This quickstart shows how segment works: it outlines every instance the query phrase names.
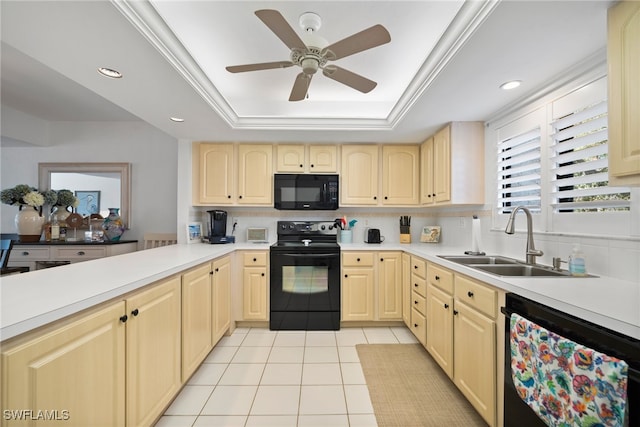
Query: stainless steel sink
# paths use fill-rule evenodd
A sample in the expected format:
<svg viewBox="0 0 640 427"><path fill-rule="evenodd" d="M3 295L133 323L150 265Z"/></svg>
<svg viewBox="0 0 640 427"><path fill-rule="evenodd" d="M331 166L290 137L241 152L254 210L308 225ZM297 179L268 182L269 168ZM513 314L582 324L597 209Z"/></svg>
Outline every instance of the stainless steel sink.
<svg viewBox="0 0 640 427"><path fill-rule="evenodd" d="M507 265L503 264L501 265L474 265L473 268L483 271L501 276L524 277L573 277L566 271L560 271L545 267L522 264L517 264Z"/></svg>
<svg viewBox="0 0 640 427"><path fill-rule="evenodd" d="M565 270L556 270L550 267L539 265L530 265L518 260L511 258L499 256L452 255L439 255L439 257L477 270L482 271L499 276L520 277L575 277ZM590 275L586 277L595 277Z"/></svg>
<svg viewBox="0 0 640 427"><path fill-rule="evenodd" d="M505 257L497 256L474 256L470 255L466 256L448 256L440 255L441 258L454 262L461 264L468 265L482 264L486 265L501 264L517 264L520 262L514 259Z"/></svg>

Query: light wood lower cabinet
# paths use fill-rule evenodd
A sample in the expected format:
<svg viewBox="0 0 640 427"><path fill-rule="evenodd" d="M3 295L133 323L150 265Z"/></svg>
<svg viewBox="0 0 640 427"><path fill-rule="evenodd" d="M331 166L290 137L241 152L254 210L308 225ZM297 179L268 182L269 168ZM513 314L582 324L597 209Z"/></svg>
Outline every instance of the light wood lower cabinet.
<svg viewBox="0 0 640 427"><path fill-rule="evenodd" d="M402 320L403 303L402 294L401 252L381 251L379 252L342 252L342 304L341 317L342 321Z"/></svg>
<svg viewBox="0 0 640 427"><path fill-rule="evenodd" d="M182 274L182 382L186 381L195 371L213 347L212 309L211 264L205 263Z"/></svg>
<svg viewBox="0 0 640 427"><path fill-rule="evenodd" d="M243 265L243 320L252 320L265 321L269 320L269 311L268 300L269 296L268 265L268 257L269 253L266 251L250 251L242 253Z"/></svg>
<svg viewBox="0 0 640 427"><path fill-rule="evenodd" d="M224 335L229 330L231 323L231 256L227 256L213 261L212 266L213 271L212 282L213 311L212 342L214 346Z"/></svg>
<svg viewBox="0 0 640 427"><path fill-rule="evenodd" d="M426 315L427 306L425 298L427 294L426 279L426 261L416 256L411 256L410 263L410 288L409 303L411 308L410 313L410 320L409 327L420 343L426 345L427 330Z"/></svg>
<svg viewBox="0 0 640 427"><path fill-rule="evenodd" d="M51 243L25 244L19 243L15 244L10 254L9 266L24 267L28 267L31 271L52 266L56 264L74 263L134 252L137 250L138 241L133 241L114 244L102 244L96 243L92 244L60 243Z"/></svg>
<svg viewBox="0 0 640 427"><path fill-rule="evenodd" d="M404 324L411 329L411 301L410 303L411 295L411 255L404 253L402 255L401 267L402 287L402 299L403 303L402 312L402 316Z"/></svg>
<svg viewBox="0 0 640 427"><path fill-rule="evenodd" d="M427 263L427 349L434 358L487 423L491 426L496 426L497 402L497 328L496 324L498 291L463 275L456 274L435 264Z"/></svg>
<svg viewBox="0 0 640 427"><path fill-rule="evenodd" d="M126 325L126 402L127 426L150 426L172 400L181 387L181 282L180 277L176 276L126 299L126 311L128 318Z"/></svg>
<svg viewBox="0 0 640 427"><path fill-rule="evenodd" d="M41 335L30 335L2 350L2 407L4 411L33 411L34 416L39 411L58 411L57 415L68 421L58 423L71 426L92 426L98 419L103 426L125 426L125 324L120 319L125 313L125 301L120 301L74 319ZM16 415L9 420L3 412L2 426L34 425L33 421L25 420L19 421ZM23 417L29 416L23 412Z"/></svg>

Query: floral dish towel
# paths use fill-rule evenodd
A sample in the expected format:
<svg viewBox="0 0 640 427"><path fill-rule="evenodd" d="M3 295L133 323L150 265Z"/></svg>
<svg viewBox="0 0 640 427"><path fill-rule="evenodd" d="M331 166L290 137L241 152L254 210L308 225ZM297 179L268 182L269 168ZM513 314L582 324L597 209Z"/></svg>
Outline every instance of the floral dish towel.
<svg viewBox="0 0 640 427"><path fill-rule="evenodd" d="M516 314L512 314L510 321L511 368L513 382L520 397L548 426L563 427L613 426L624 426L627 395L628 365L624 361L608 356L558 335Z"/></svg>

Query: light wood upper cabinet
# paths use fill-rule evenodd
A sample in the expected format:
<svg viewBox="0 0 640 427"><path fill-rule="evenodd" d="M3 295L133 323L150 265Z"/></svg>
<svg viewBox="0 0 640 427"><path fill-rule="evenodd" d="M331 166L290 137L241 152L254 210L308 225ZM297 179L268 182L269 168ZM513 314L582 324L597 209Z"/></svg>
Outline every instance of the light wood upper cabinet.
<svg viewBox="0 0 640 427"><path fill-rule="evenodd" d="M317 145L313 144L303 145L302 144L294 145L283 144L277 146L276 171L282 173L302 173L306 172L313 173L333 173L337 172L337 146L333 145Z"/></svg>
<svg viewBox="0 0 640 427"><path fill-rule="evenodd" d="M196 205L271 205L273 201L273 146L266 144L228 144L200 143L194 145L193 156L193 168L194 198L192 202Z"/></svg>
<svg viewBox="0 0 640 427"><path fill-rule="evenodd" d="M313 173L337 173L337 146L333 145L308 145L309 155L309 171Z"/></svg>
<svg viewBox="0 0 640 427"><path fill-rule="evenodd" d="M420 154L418 145L385 145L382 149L382 194L383 196L381 201L383 205L416 205L419 201L419 176Z"/></svg>
<svg viewBox="0 0 640 427"><path fill-rule="evenodd" d="M378 205L379 178L378 172L379 168L379 145L343 145L341 152L341 180L340 184L341 204L346 205Z"/></svg>
<svg viewBox="0 0 640 427"><path fill-rule="evenodd" d="M427 205L478 204L484 204L484 133L483 124L479 122L452 122L424 142L421 147L420 181L421 179L420 202Z"/></svg>
<svg viewBox="0 0 640 427"><path fill-rule="evenodd" d="M2 408L9 410L33 410L35 415L38 410L58 410L60 417L69 417L67 421L60 421L60 425L91 426L98 420L104 425L115 426L125 426L125 324L120 319L125 313L125 302L120 301L87 314L78 315L72 320L41 334L31 334L9 346L3 344L2 363L3 382ZM3 420L3 426L27 425L24 421Z"/></svg>
<svg viewBox="0 0 640 427"><path fill-rule="evenodd" d="M640 2L632 1L621 1L610 8L608 14L608 43L607 47L608 61L608 93L609 181L611 185L640 186L640 119L640 81L638 77L640 73Z"/></svg>
<svg viewBox="0 0 640 427"><path fill-rule="evenodd" d="M231 204L235 202L234 180L235 170L234 148L232 144L217 144L201 143L198 147L198 167L199 173L197 198L194 202L205 204Z"/></svg>
<svg viewBox="0 0 640 427"><path fill-rule="evenodd" d="M155 420L172 400L181 387L181 277L176 276L126 299L127 322L126 326L127 406L127 426L139 426L152 425Z"/></svg>
<svg viewBox="0 0 640 427"><path fill-rule="evenodd" d="M240 144L238 147L238 195L237 199L239 204L261 205L269 205L273 204L273 172L272 157L273 147L270 145L252 144Z"/></svg>

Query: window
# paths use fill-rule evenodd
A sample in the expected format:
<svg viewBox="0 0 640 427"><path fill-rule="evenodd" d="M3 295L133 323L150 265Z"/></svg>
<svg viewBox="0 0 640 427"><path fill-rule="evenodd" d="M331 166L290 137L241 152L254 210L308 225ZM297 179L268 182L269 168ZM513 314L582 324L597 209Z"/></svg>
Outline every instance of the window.
<svg viewBox="0 0 640 427"><path fill-rule="evenodd" d="M599 212L619 210L628 211L630 204L630 193L628 189L608 186L607 103L605 99L593 104L553 121L552 148L552 205L555 212L563 213L578 212Z"/></svg>
<svg viewBox="0 0 640 427"><path fill-rule="evenodd" d="M501 227L506 221L507 216L515 206L526 206L534 215L534 230L539 231L613 235L628 235L631 228L631 212L634 207L630 189L621 187L608 187L608 155L606 77L602 77L564 95L556 93L556 99L540 103L538 108L523 116L511 119L507 117L495 131L497 147L496 203L494 214L494 226Z"/></svg>

